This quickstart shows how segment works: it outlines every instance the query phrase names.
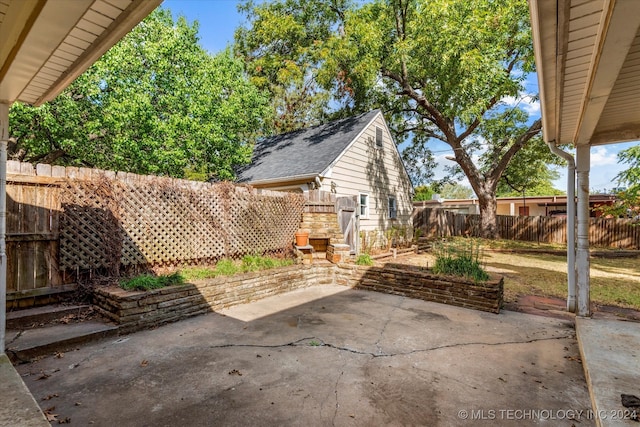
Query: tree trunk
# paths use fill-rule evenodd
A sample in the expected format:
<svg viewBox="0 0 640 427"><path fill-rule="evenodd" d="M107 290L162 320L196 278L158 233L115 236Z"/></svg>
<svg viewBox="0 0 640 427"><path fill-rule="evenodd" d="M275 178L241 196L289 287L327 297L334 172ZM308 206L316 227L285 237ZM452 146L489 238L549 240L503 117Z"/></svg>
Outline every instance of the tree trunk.
<svg viewBox="0 0 640 427"><path fill-rule="evenodd" d="M477 194L480 208L480 233L481 237L489 239L497 239L498 235L497 224L497 203L495 195L495 192L481 192L484 194Z"/></svg>

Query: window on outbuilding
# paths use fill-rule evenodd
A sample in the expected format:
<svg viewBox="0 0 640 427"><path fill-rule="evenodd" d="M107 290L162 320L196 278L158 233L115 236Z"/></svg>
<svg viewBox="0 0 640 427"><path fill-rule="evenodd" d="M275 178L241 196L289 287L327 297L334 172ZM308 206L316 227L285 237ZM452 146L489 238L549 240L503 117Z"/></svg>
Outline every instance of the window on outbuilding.
<svg viewBox="0 0 640 427"><path fill-rule="evenodd" d="M360 193L359 195L360 217L365 219L369 217L369 195L365 193Z"/></svg>
<svg viewBox="0 0 640 427"><path fill-rule="evenodd" d="M389 196L388 199L388 208L389 218L392 219L397 219L397 202L395 196Z"/></svg>
<svg viewBox="0 0 640 427"><path fill-rule="evenodd" d="M375 143L377 148L382 149L383 147L383 132L381 127L376 126L376 132Z"/></svg>

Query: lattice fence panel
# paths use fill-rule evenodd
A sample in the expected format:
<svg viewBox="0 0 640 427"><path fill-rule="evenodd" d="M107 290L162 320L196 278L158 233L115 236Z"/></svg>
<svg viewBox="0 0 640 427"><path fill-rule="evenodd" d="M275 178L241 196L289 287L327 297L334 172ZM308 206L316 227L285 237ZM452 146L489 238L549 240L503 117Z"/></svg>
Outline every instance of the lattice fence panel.
<svg viewBox="0 0 640 427"><path fill-rule="evenodd" d="M100 179L92 182L67 180L61 190L61 202L62 214L60 218L60 266L62 270L74 271L78 269L95 269L102 268L117 269L120 251L122 244L118 217L119 211L115 189L118 183L105 179Z"/></svg>
<svg viewBox="0 0 640 427"><path fill-rule="evenodd" d="M256 194L238 186L233 194L233 201L230 206L231 210L230 233L230 256L235 257L249 253L257 253L261 254L278 251L288 247L293 243L291 238L299 227L304 206L304 198L300 195L285 193Z"/></svg>
<svg viewBox="0 0 640 427"><path fill-rule="evenodd" d="M271 192L260 194L250 188L235 186L229 183L209 184L155 177L148 177L126 174L116 179L101 178L88 181L67 180L62 192L63 210L61 221L61 267L66 270L112 268L141 265L145 266L207 262L225 257L237 258L246 254L284 252L291 247L293 236L300 223L305 198L300 195Z"/></svg>

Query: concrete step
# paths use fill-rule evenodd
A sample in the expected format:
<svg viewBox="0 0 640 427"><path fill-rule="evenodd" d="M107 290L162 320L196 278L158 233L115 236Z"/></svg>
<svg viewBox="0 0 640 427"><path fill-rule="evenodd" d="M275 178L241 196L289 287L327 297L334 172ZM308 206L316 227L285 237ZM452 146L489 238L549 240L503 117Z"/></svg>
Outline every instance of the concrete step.
<svg viewBox="0 0 640 427"><path fill-rule="evenodd" d="M118 332L118 326L96 320L89 320L81 322L66 324L55 324L50 326L33 329L19 330L6 330L7 347L6 352L13 363L28 362L38 357L59 352L63 352L73 348L77 345L100 339L105 337L116 336Z"/></svg>
<svg viewBox="0 0 640 427"><path fill-rule="evenodd" d="M56 322L68 323L75 320L80 319L87 315L91 310L91 305L51 305L26 309L13 311L7 313L7 329L27 329L42 326L49 323Z"/></svg>

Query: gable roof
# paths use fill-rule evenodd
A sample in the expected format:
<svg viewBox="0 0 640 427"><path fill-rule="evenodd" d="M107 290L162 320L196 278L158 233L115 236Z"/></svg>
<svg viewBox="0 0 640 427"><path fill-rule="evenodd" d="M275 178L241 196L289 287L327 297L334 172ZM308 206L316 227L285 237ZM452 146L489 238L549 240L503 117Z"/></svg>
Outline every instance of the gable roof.
<svg viewBox="0 0 640 427"><path fill-rule="evenodd" d="M319 175L329 167L369 125L381 111L377 109L363 114L271 137L258 142L255 147L252 162L240 170L238 174L238 182L282 181L295 178L310 179Z"/></svg>

